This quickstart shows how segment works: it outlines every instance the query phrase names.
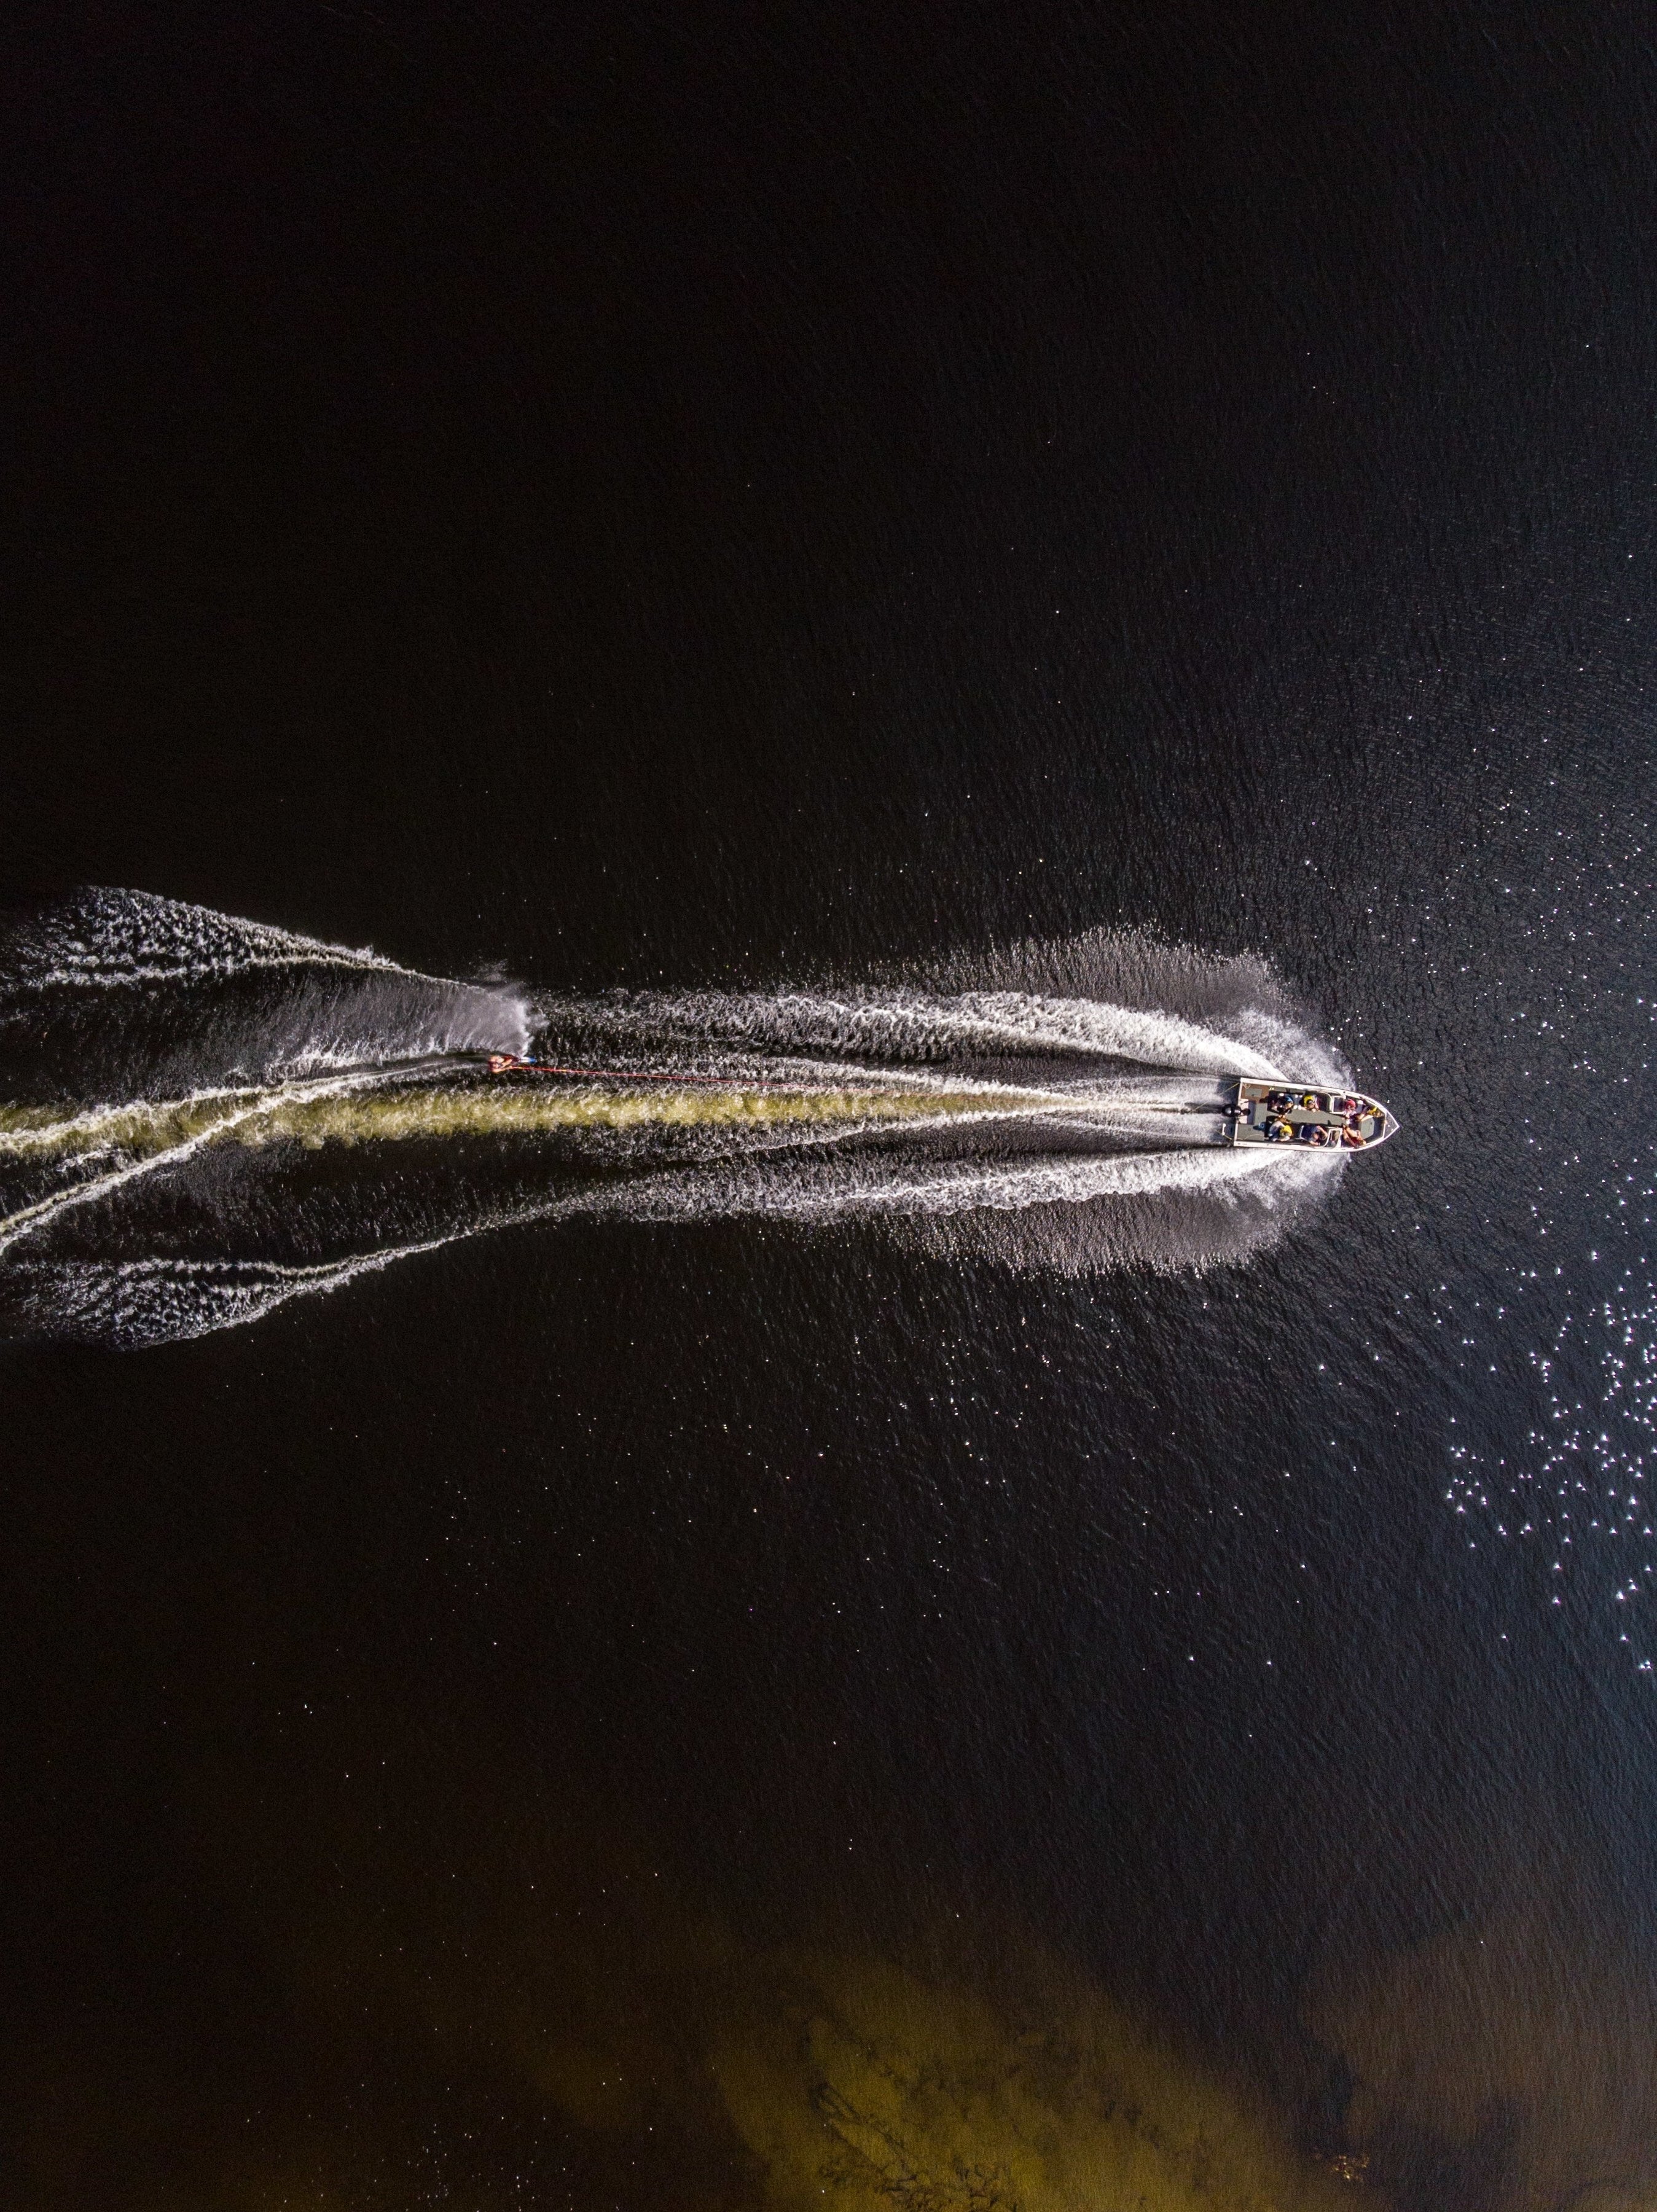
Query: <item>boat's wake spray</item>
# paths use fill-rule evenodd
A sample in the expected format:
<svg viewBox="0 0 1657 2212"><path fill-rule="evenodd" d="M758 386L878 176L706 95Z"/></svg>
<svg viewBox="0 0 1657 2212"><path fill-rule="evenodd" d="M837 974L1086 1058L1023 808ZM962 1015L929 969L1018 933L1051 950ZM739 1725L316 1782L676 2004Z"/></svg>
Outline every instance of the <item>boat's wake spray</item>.
<svg viewBox="0 0 1657 2212"><path fill-rule="evenodd" d="M505 987L429 979L377 958L137 893L94 892L17 922L0 940L0 1291L13 1326L132 1343L203 1333L486 1227L583 1215L658 1221L752 1213L815 1224L877 1217L935 1245L1051 1267L1203 1266L1259 1249L1331 1188L1341 1161L1233 1144L1239 1079L1345 1083L1345 1069L1304 1030L1261 963L1215 961L1128 936L1025 950L925 991L904 984L831 991L614 994L536 1002Z"/></svg>

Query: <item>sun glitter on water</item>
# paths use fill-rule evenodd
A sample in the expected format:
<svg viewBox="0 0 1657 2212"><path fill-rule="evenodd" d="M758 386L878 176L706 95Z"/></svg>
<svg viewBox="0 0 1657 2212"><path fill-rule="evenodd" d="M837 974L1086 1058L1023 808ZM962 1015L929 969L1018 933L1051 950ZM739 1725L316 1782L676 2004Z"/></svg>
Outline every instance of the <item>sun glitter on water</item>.
<svg viewBox="0 0 1657 2212"><path fill-rule="evenodd" d="M1565 1315L1547 1352L1531 1354L1531 1363L1547 1399L1546 1426L1530 1431L1524 1464L1489 1460L1465 1444L1451 1449L1456 1470L1446 1495L1459 1516L1483 1522L1496 1539L1548 1548L1551 1606L1563 1607L1586 1576L1608 1583L1602 1598L1639 1673L1654 1674L1653 1639L1641 1610L1652 1594L1657 1553L1650 1500L1643 1486L1657 1454L1657 1288L1647 1261L1624 1267L1612 1292Z"/></svg>

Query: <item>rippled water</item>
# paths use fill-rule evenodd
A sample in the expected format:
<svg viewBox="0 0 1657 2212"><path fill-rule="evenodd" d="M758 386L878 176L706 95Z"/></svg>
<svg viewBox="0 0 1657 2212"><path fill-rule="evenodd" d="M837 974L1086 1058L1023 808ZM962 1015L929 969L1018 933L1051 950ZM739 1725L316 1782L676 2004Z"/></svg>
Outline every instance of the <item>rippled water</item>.
<svg viewBox="0 0 1657 2212"><path fill-rule="evenodd" d="M1640 2212L1654 2202L1657 1686L1646 1619L1652 1302L1654 69L1643 25L1623 9L1111 10L694 14L609 9L261 13L155 27L126 10L34 24L10 132L3 889L4 1747L0 2196L27 2212L638 2206L766 2212L1365 2204L1408 2212ZM1304 1191L1185 1135L1243 1058L1355 1082L1398 1115L1398 1138ZM494 1079L473 1056L557 1046L572 1080Z"/></svg>

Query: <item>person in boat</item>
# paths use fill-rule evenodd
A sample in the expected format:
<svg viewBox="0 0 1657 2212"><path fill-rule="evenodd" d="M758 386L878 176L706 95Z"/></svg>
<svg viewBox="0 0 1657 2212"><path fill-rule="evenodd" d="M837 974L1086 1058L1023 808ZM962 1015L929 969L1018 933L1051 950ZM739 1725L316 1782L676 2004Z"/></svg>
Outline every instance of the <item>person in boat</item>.
<svg viewBox="0 0 1657 2212"><path fill-rule="evenodd" d="M1292 1141L1295 1135L1294 1125L1286 1119L1276 1119L1267 1123L1264 1133L1268 1141L1277 1143Z"/></svg>
<svg viewBox="0 0 1657 2212"><path fill-rule="evenodd" d="M1359 1122L1355 1119L1345 1123L1340 1133L1340 1142L1343 1146L1349 1148L1361 1148L1368 1141Z"/></svg>

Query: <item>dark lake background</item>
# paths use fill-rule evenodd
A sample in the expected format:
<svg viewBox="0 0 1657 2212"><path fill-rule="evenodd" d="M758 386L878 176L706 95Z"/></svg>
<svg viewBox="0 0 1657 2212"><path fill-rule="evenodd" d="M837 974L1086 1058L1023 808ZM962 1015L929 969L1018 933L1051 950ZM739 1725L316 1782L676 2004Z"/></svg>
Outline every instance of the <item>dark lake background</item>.
<svg viewBox="0 0 1657 2212"><path fill-rule="evenodd" d="M1215 2097L1203 2187L1168 2170L1145 2203L1633 2211L1657 2202L1657 1684L1637 1591L1657 1557L1640 1496L1654 1374L1651 800L1657 678L1657 47L1635 5L894 6L107 5L15 15L2 127L3 896L131 884L454 973L584 988L848 975L1111 924L1270 959L1404 1125L1307 1234L1236 1273L1066 1278L927 1258L865 1225L528 1228L440 1253L244 1330L141 1354L12 1346L0 1365L2 2193L18 2208L1024 2207L1139 2203L1120 2180L1054 2179L1118 2068L1169 2140ZM892 2070L955 2084L929 2151L844 2115Z"/></svg>

